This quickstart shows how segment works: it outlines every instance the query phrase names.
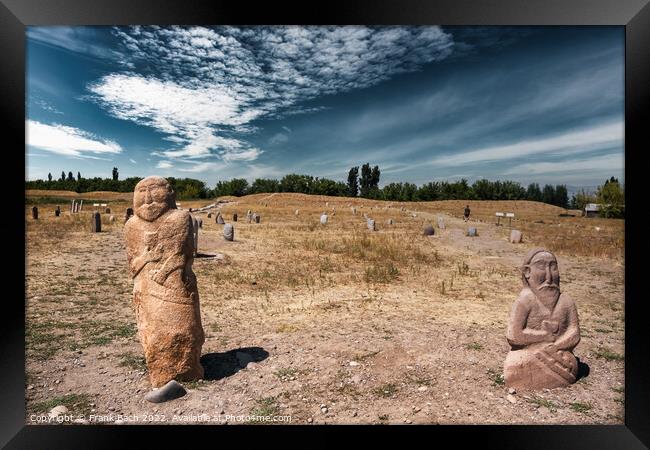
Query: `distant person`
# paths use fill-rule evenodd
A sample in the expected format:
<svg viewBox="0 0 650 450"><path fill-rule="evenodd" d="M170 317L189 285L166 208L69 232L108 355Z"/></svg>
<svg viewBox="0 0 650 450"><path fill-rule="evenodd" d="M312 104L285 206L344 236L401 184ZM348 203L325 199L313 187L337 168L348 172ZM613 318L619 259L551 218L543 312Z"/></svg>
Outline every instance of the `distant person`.
<svg viewBox="0 0 650 450"><path fill-rule="evenodd" d="M470 209L468 205L467 204L464 210L464 220L466 223L469 219L470 215Z"/></svg>

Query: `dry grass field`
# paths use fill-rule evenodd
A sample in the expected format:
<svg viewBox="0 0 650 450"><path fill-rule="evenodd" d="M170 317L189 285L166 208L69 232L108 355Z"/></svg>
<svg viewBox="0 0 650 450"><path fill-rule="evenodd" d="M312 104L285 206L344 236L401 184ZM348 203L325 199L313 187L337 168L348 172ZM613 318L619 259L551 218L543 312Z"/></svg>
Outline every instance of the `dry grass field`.
<svg viewBox="0 0 650 450"><path fill-rule="evenodd" d="M291 416L291 423L572 424L622 424L624 407L624 221L561 216L563 209L530 201L456 201L401 203L296 194L260 194L237 198L221 198L220 210L228 223L237 212L234 243L223 240L221 226L203 212L198 257L194 261L206 340L203 349L204 380L185 384L189 394L171 402L153 405L143 399L150 387L136 330L123 235L123 213L131 205L130 194L84 193L79 198L107 198L117 221L109 223L107 214L102 214L102 233L90 233L90 204L80 214L70 215L70 196L60 192L62 215L54 217L55 203L40 203L38 221L31 219L31 205L26 205L26 382L27 424L31 414L46 413L55 405L64 405L74 414L112 415L122 422L185 423L188 417L206 414L224 424L227 416ZM509 309L522 287L518 267L527 251L540 244L557 253L563 291L576 300L583 338L574 353L590 372L569 388L509 394L500 374L509 347L504 336ZM508 243L509 226L495 226L496 211L515 212L512 227L523 231L523 244ZM260 225L245 220L247 209L262 215ZM210 201L181 201L183 209L206 206ZM468 202L473 214L469 225L462 221L463 208ZM378 232L368 231L363 214L376 220ZM435 225L435 237L421 235L426 223ZM478 227L478 237L465 236L468 225ZM320 225L319 216L328 211L329 223ZM51 190L27 195L56 197ZM436 217L443 216L446 227L438 230ZM244 423L232 418L227 423Z"/></svg>

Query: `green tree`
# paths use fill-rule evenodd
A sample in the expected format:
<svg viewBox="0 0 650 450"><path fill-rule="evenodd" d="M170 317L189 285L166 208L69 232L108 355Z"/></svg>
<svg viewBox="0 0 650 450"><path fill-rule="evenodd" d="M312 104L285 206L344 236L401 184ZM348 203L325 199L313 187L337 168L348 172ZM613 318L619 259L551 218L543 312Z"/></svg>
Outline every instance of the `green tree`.
<svg viewBox="0 0 650 450"><path fill-rule="evenodd" d="M613 177L611 179L606 181L604 185L599 187L596 194L599 205L599 216L607 218L624 218L624 208L625 202L623 189L618 182L618 180Z"/></svg>
<svg viewBox="0 0 650 450"><path fill-rule="evenodd" d="M72 172L70 171L68 174L67 180L70 181L74 181L74 177Z"/></svg>
<svg viewBox="0 0 650 450"><path fill-rule="evenodd" d="M256 178L248 191L252 194L257 193L270 193L279 192L280 184L278 180L272 179L268 179Z"/></svg>
<svg viewBox="0 0 650 450"><path fill-rule="evenodd" d="M234 178L229 181L218 181L212 195L216 197L225 196L242 196L247 194L248 188L248 183L246 179L238 179Z"/></svg>
<svg viewBox="0 0 650 450"><path fill-rule="evenodd" d="M353 197L357 197L359 193L359 183L358 178L359 168L360 167L356 166L351 168L348 174L347 182L348 190L348 196Z"/></svg>
<svg viewBox="0 0 650 450"><path fill-rule="evenodd" d="M118 168L116 167L115 166L112 170L112 179L115 181L117 181L119 176L118 172Z"/></svg>
<svg viewBox="0 0 650 450"><path fill-rule="evenodd" d="M587 193L583 190L575 194L574 194L573 198L572 207L574 209L584 210L585 206L589 203L595 203L598 201L594 196Z"/></svg>
<svg viewBox="0 0 650 450"><path fill-rule="evenodd" d="M50 173L48 173L48 181L51 182L52 180L52 174Z"/></svg>
<svg viewBox="0 0 650 450"><path fill-rule="evenodd" d="M543 200L543 196L542 191L537 183L531 183L528 187L526 193L526 199L532 201L542 202Z"/></svg>
<svg viewBox="0 0 650 450"><path fill-rule="evenodd" d="M65 181L66 177L65 173L66 172L62 171L60 181Z"/></svg>
<svg viewBox="0 0 650 450"><path fill-rule="evenodd" d="M367 164L362 165L361 169L360 184L360 196L366 198L367 198L370 190L372 186L372 171L368 162Z"/></svg>
<svg viewBox="0 0 650 450"><path fill-rule="evenodd" d="M554 204L555 198L555 190L553 186L551 185L546 184L543 189L542 194L542 201L545 203L550 204Z"/></svg>
<svg viewBox="0 0 650 450"><path fill-rule="evenodd" d="M559 207L566 208L568 207L568 193L566 185L557 185L555 188L555 195L554 204Z"/></svg>
<svg viewBox="0 0 650 450"><path fill-rule="evenodd" d="M77 177L77 178L78 183L81 179L81 175L79 171L78 170Z"/></svg>

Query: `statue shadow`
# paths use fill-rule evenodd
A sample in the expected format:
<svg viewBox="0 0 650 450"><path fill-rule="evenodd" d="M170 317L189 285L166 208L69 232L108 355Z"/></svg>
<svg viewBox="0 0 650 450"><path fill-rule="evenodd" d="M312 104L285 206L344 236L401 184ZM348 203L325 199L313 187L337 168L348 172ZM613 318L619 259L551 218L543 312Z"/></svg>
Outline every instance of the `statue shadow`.
<svg viewBox="0 0 650 450"><path fill-rule="evenodd" d="M204 355L199 359L204 369L204 380L217 380L231 376L247 366L246 365L251 362L258 362L262 361L268 357L269 353L261 347L248 347L235 349L224 353L209 353Z"/></svg>
<svg viewBox="0 0 650 450"><path fill-rule="evenodd" d="M578 370L576 378L576 382L577 381L588 376L590 372L590 368L589 365L580 361L580 358L576 358L578 363Z"/></svg>
<svg viewBox="0 0 650 450"><path fill-rule="evenodd" d="M218 255L216 254L198 253L197 254L194 258L214 258Z"/></svg>

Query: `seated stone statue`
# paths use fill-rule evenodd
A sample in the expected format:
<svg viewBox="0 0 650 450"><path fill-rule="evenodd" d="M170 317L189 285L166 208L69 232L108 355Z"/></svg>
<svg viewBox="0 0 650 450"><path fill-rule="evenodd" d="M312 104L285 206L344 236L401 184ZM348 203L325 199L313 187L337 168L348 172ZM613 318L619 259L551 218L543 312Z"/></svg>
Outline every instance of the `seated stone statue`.
<svg viewBox="0 0 650 450"><path fill-rule="evenodd" d="M552 253L542 248L536 248L528 254L521 269L524 287L512 307L507 330L507 340L511 347L504 364L504 374L506 386L525 389L541 389L567 386L575 382L578 370L578 363L572 352L580 340L578 315L575 303L567 295L560 292L560 277L556 258Z"/></svg>
<svg viewBox="0 0 650 450"><path fill-rule="evenodd" d="M190 380L203 377L204 371L200 363L201 349L204 342L204 333L201 323L197 282L192 268L194 244L192 218L188 212L176 209L174 192L166 179L159 177L147 177L137 184L134 191L134 216L125 223L126 246L130 272L134 280L133 299L139 332L152 385L158 388L173 379Z"/></svg>

